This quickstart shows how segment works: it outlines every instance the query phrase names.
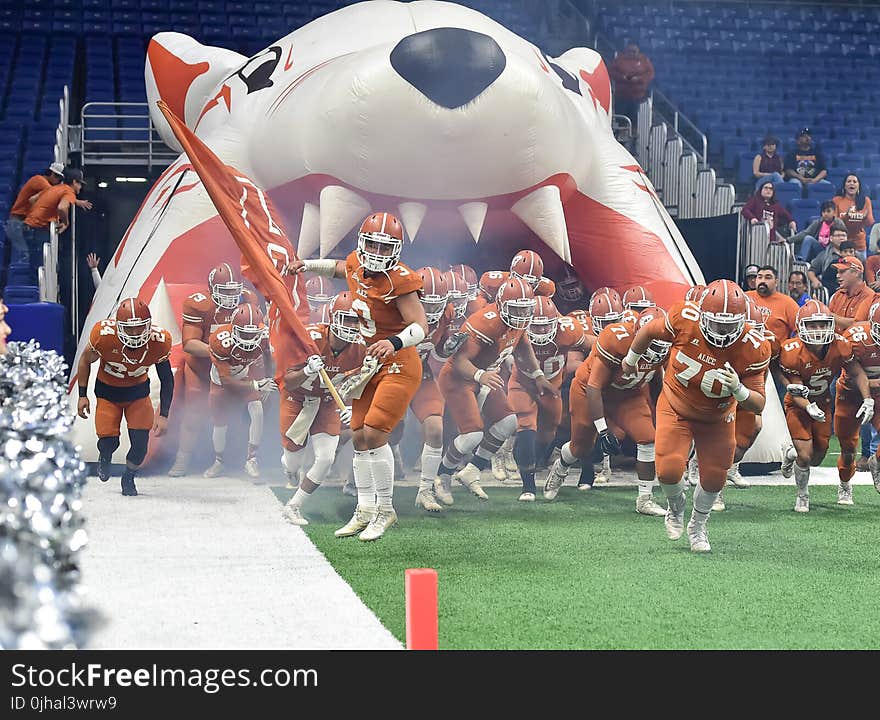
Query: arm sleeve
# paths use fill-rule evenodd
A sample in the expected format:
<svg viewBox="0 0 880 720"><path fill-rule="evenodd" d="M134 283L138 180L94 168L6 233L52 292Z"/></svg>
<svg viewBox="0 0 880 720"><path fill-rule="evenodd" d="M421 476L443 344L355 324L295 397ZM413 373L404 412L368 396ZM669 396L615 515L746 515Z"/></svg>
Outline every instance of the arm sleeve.
<svg viewBox="0 0 880 720"><path fill-rule="evenodd" d="M95 289L99 287L102 278L100 272L96 266L95 268L91 268L91 275L92 279Z"/></svg>
<svg viewBox="0 0 880 720"><path fill-rule="evenodd" d="M160 405L159 414L164 417L168 417L173 396L174 380L173 372L169 361L166 359L161 362L156 364L156 369L160 382Z"/></svg>

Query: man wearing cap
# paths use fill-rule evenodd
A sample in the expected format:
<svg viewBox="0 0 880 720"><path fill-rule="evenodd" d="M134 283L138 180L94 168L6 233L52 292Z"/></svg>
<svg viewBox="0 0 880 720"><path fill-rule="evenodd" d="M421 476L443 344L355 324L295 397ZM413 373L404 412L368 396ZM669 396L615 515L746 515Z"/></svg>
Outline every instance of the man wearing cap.
<svg viewBox="0 0 880 720"><path fill-rule="evenodd" d="M759 182L768 180L772 182L783 182L784 165L782 156L777 151L779 140L774 136L769 134L764 137L762 143L763 147L762 152L755 156L753 160L753 175L756 181L755 191L759 190Z"/></svg>
<svg viewBox="0 0 880 720"><path fill-rule="evenodd" d="M24 236L28 245L29 261L35 285L37 281L37 269L42 263L42 245L50 240L50 223L55 222L58 235L65 231L69 225L69 216L71 205L77 205L87 210L93 208L89 201L78 201L77 196L85 185L82 171L78 169L68 169L65 174L65 181L41 192L26 215L24 222Z"/></svg>
<svg viewBox="0 0 880 720"><path fill-rule="evenodd" d="M784 173L789 182L799 182L804 190L808 184L823 184L832 185L826 178L827 174L827 164L823 153L813 143L810 128L804 127L798 131L796 139L797 146L786 155L784 163L785 169Z"/></svg>
<svg viewBox="0 0 880 720"><path fill-rule="evenodd" d="M755 264L751 264L746 266L744 274L744 289L748 291L754 291L756 288L756 282L759 270L759 267Z"/></svg>
<svg viewBox="0 0 880 720"><path fill-rule="evenodd" d="M42 173L31 177L21 188L11 209L5 225L7 241L4 248L2 262L2 277L0 277L0 287L5 287L8 269L10 262L28 262L28 249L23 236L23 222L28 212L41 192L63 181L64 166L60 163L54 162Z"/></svg>
<svg viewBox="0 0 880 720"><path fill-rule="evenodd" d="M864 281L864 268L860 259L854 256L847 256L840 259L832 265L836 269L839 288L831 297L828 304L829 309L835 316L835 330L842 331L847 329L855 322L868 319L870 307L874 303L875 293Z"/></svg>

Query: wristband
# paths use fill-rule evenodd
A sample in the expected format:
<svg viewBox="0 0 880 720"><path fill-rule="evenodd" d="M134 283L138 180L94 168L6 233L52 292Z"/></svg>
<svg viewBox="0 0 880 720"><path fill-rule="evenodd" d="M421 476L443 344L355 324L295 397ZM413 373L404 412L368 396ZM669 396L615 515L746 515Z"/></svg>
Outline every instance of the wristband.
<svg viewBox="0 0 880 720"><path fill-rule="evenodd" d="M750 395L750 391L744 384L740 383L740 384L732 393L733 397L739 402L743 402L748 399Z"/></svg>
<svg viewBox="0 0 880 720"><path fill-rule="evenodd" d="M600 417L594 421L594 425L598 433L604 433L607 429L607 425L606 421L604 417Z"/></svg>
<svg viewBox="0 0 880 720"><path fill-rule="evenodd" d="M625 357L625 362L633 367L637 367L639 362L642 358L642 354L635 353L630 347Z"/></svg>
<svg viewBox="0 0 880 720"><path fill-rule="evenodd" d="M482 369L477 369L474 374L473 377L474 381L478 383L479 385L481 378L485 371Z"/></svg>
<svg viewBox="0 0 880 720"><path fill-rule="evenodd" d="M336 274L337 261L332 259L319 259L315 260L305 260L304 263L305 270L314 274L325 277L332 278Z"/></svg>
<svg viewBox="0 0 880 720"><path fill-rule="evenodd" d="M403 340L397 335L393 335L388 338L389 342L391 343L394 348L395 352L400 351L403 347Z"/></svg>
<svg viewBox="0 0 880 720"><path fill-rule="evenodd" d="M87 393L88 389L87 386L78 386L78 394L79 398L83 398L87 397Z"/></svg>

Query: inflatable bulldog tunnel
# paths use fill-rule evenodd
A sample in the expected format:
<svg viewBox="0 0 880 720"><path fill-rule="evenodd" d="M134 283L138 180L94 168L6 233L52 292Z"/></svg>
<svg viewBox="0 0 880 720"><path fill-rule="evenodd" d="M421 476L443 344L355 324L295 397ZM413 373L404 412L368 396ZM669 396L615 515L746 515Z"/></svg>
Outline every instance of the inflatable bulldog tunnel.
<svg viewBox="0 0 880 720"><path fill-rule="evenodd" d="M450 264L484 257L501 269L520 246L540 250L551 276L561 277L562 262L572 265L586 287L644 285L665 305L683 296L685 287L703 280L699 267L637 162L613 137L610 118L611 92L607 70L596 51L574 47L556 59L479 12L451 3L428 0L407 3L378 0L345 7L288 34L250 59L170 31L156 35L148 47L145 76L153 121L167 145L180 149L156 103L160 98L223 160L246 174L268 193L299 256L342 257L354 247L354 230L372 209L397 213L412 244L403 249L407 264ZM238 263L239 253L183 154L158 179L128 228L98 290L85 327L110 315L122 297L137 295L152 305L155 320L178 337L182 300L191 292L205 289L208 270L221 261ZM77 423L84 451L94 453L94 430ZM173 361L181 363L179 343Z"/></svg>

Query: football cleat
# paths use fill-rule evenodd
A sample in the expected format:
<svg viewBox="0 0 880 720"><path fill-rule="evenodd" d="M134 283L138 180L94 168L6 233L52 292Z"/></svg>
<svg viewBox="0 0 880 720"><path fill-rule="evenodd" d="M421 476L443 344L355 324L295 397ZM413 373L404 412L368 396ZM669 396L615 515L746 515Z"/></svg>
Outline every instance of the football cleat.
<svg viewBox="0 0 880 720"><path fill-rule="evenodd" d="M258 462L256 458L252 457L247 459L244 465L244 469L247 475L253 478L260 478L260 472Z"/></svg>
<svg viewBox="0 0 880 720"><path fill-rule="evenodd" d="M809 512L809 494L805 494L797 493L794 509L795 512L804 513Z"/></svg>
<svg viewBox="0 0 880 720"><path fill-rule="evenodd" d="M299 526L305 526L309 524L307 519L304 518L299 507L287 503L283 509L282 513L282 517L290 523Z"/></svg>
<svg viewBox="0 0 880 720"><path fill-rule="evenodd" d="M557 496L560 489L563 485L567 476L568 468L562 464L561 460L557 460L551 467L544 485L543 494L544 499L550 501L554 500Z"/></svg>
<svg viewBox="0 0 880 720"><path fill-rule="evenodd" d="M356 535L365 529L370 523L375 513L375 509L362 509L359 505L355 510L351 518L345 525L334 532L335 537L339 538L350 537Z"/></svg>
<svg viewBox="0 0 880 720"><path fill-rule="evenodd" d="M373 541L381 538L386 530L397 523L397 515L393 508L380 508L364 530L360 533L359 538L362 541Z"/></svg>
<svg viewBox="0 0 880 720"><path fill-rule="evenodd" d="M135 485L134 474L126 470L121 477L121 491L123 496L137 496L138 492Z"/></svg>
<svg viewBox="0 0 880 720"><path fill-rule="evenodd" d="M503 451L502 458L503 464L509 479L518 479L519 470L515 460L511 449L506 447Z"/></svg>
<svg viewBox="0 0 880 720"><path fill-rule="evenodd" d="M203 477L208 478L213 478L218 477L223 475L225 471L225 467L223 461L219 459L215 459L214 463L203 473Z"/></svg>
<svg viewBox="0 0 880 720"><path fill-rule="evenodd" d="M640 495L637 496L636 503L636 512L640 514L651 516L666 516L667 510L657 503L655 501L651 495Z"/></svg>
<svg viewBox="0 0 880 720"><path fill-rule="evenodd" d="M840 483L838 487L838 495L837 504L840 505L853 506L853 492L851 484L848 482L846 483Z"/></svg>
<svg viewBox="0 0 880 720"><path fill-rule="evenodd" d="M612 473L610 463L610 457L604 454L602 463L600 468L596 470L594 482L594 485L607 484L612 478Z"/></svg>
<svg viewBox="0 0 880 720"><path fill-rule="evenodd" d="M880 493L880 462L876 456L872 454L868 462L868 466L871 473L874 486L878 493Z"/></svg>
<svg viewBox="0 0 880 720"><path fill-rule="evenodd" d="M99 456L97 468L97 476L101 482L107 482L110 477L111 458L107 458Z"/></svg>
<svg viewBox="0 0 880 720"><path fill-rule="evenodd" d="M719 491L719 492L712 506L712 511L719 512L726 510L726 506L723 497L723 491Z"/></svg>
<svg viewBox="0 0 880 720"><path fill-rule="evenodd" d="M687 482L694 488L699 482L699 466L696 455L695 453L688 461L687 470Z"/></svg>
<svg viewBox="0 0 880 720"><path fill-rule="evenodd" d="M684 527L684 517L686 501L685 495L683 492L679 497L674 500L668 500L668 505L664 523L667 536L670 540L678 540L683 533Z"/></svg>
<svg viewBox="0 0 880 720"><path fill-rule="evenodd" d="M692 516L688 524L687 529L688 536L692 552L703 553L711 552L711 547L708 540L706 522L696 522Z"/></svg>
<svg viewBox="0 0 880 720"><path fill-rule="evenodd" d="M418 490L415 500L415 507L420 507L429 512L443 512L443 506L439 504L432 490L428 489Z"/></svg>
<svg viewBox="0 0 880 720"><path fill-rule="evenodd" d="M491 459L491 468L494 479L500 482L505 482L507 479L507 473L500 451L494 454Z"/></svg>
<svg viewBox="0 0 880 720"><path fill-rule="evenodd" d="M518 502L535 502L536 498L535 493L531 492L522 492L518 498Z"/></svg>
<svg viewBox="0 0 880 720"><path fill-rule="evenodd" d="M186 476L189 463L189 455L184 453L178 453L172 466L167 473L171 477L179 477Z"/></svg>
<svg viewBox="0 0 880 720"><path fill-rule="evenodd" d="M737 463L728 470L727 479L727 484L740 489L746 489L751 487L750 483L742 477L739 471L739 464Z"/></svg>
<svg viewBox="0 0 880 720"><path fill-rule="evenodd" d="M796 457L795 452L788 452L794 450L793 444L791 442L787 442L782 445L783 458L781 465L781 473L784 478L789 479L793 476L793 469Z"/></svg>
<svg viewBox="0 0 880 720"><path fill-rule="evenodd" d="M592 485L588 483L579 483L577 487L578 491L587 491L592 489Z"/></svg>
<svg viewBox="0 0 880 720"><path fill-rule="evenodd" d="M454 499L451 490L451 477L446 476L444 477L438 477L434 482L434 495L439 501L445 505L450 506L454 504Z"/></svg>
<svg viewBox="0 0 880 720"><path fill-rule="evenodd" d="M480 470L470 462L465 467L455 473L452 478L456 480L463 485L475 495L482 500L489 500L488 496L479 484L480 474Z"/></svg>

